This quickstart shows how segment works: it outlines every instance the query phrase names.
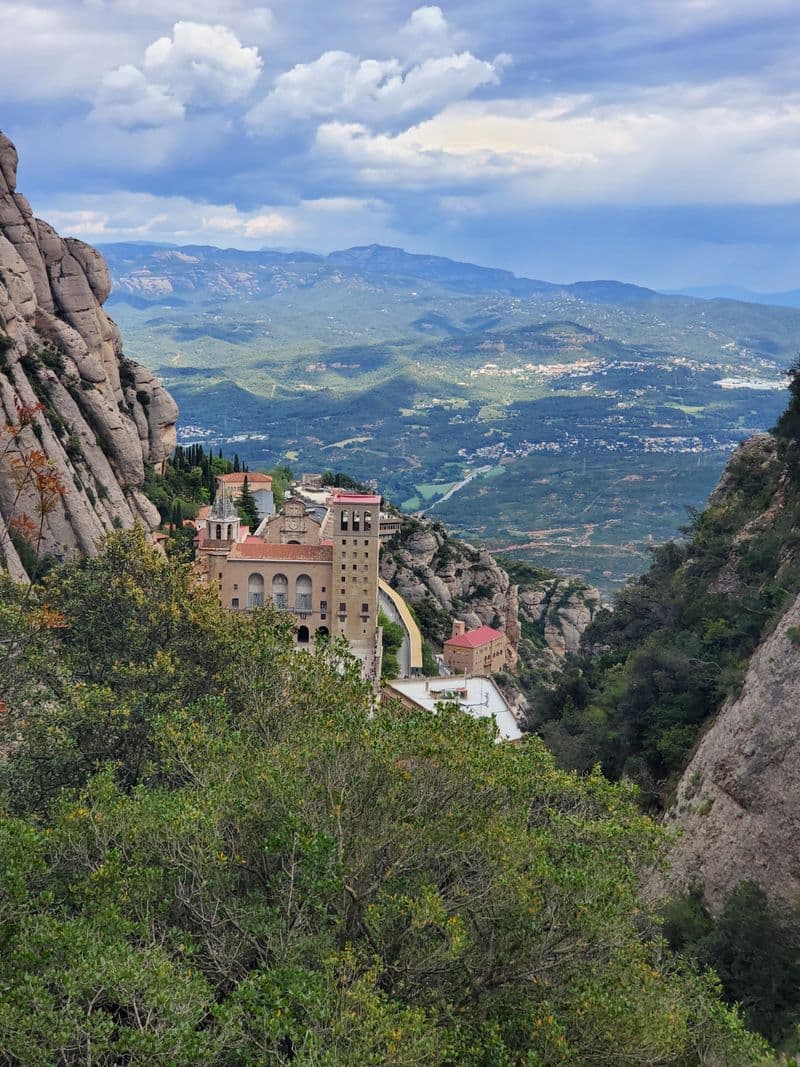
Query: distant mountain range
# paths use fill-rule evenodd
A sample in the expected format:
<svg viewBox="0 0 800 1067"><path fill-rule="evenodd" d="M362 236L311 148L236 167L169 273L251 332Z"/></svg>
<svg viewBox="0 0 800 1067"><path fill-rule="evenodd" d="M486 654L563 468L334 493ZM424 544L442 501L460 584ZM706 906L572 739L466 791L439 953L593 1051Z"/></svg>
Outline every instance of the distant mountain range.
<svg viewBox="0 0 800 1067"><path fill-rule="evenodd" d="M233 295L239 288L267 290L287 272L309 284L321 282L342 271L367 278L423 280L463 294L495 294L525 298L541 295L563 294L593 303L625 305L659 300L663 295L651 289L612 280L592 280L563 284L516 276L512 272L434 256L408 253L402 249L375 244L335 251L325 256L306 252L284 252L266 249L253 251L202 246L179 246L132 242L101 245L118 283L113 300L135 292L149 299L158 300L179 288L195 289L201 276L215 270L220 274L219 284ZM159 278L170 279L170 286L160 286L153 281ZM231 272L246 275L237 279Z"/></svg>
<svg viewBox="0 0 800 1067"><path fill-rule="evenodd" d="M705 287L682 289L671 295L685 295L691 297L709 300L716 299L722 299L776 306L793 307L800 307L800 289L770 293L750 291L744 288L719 286L721 287Z"/></svg>

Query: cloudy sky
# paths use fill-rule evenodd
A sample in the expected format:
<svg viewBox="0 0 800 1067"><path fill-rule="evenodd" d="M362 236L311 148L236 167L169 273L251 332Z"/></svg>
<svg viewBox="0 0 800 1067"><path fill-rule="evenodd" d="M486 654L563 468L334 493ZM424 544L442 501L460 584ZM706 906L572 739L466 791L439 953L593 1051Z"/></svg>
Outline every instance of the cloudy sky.
<svg viewBox="0 0 800 1067"><path fill-rule="evenodd" d="M800 21L795 0L492 0L464 0L419 7L393 0L356 4L325 0L277 0L269 6L240 0L1 0L0 125L21 151L20 187L40 214L65 231L97 243L127 239L325 250L373 241L485 263L552 280L612 277L663 287L739 285L758 290L800 288Z"/></svg>

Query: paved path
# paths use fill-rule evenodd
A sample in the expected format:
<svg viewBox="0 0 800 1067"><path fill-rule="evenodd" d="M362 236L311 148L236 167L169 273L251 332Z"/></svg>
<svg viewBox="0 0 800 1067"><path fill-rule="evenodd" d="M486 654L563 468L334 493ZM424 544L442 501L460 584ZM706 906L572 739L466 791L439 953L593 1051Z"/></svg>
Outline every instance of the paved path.
<svg viewBox="0 0 800 1067"><path fill-rule="evenodd" d="M414 671L421 671L423 666L422 653L422 638L419 628L403 598L385 582L381 579L379 583L379 595L382 608L390 619L401 624L405 634L403 642L398 652L398 661L401 677L407 677Z"/></svg>

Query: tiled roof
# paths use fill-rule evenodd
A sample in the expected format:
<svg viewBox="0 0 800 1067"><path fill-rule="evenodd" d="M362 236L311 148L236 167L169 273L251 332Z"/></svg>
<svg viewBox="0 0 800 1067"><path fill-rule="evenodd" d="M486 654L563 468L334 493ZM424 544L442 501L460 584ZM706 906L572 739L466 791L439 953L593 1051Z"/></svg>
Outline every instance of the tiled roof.
<svg viewBox="0 0 800 1067"><path fill-rule="evenodd" d="M230 560L248 559L270 561L285 561L331 562L332 558L332 545L272 544L267 544L259 538L251 537L233 546L228 556Z"/></svg>
<svg viewBox="0 0 800 1067"><path fill-rule="evenodd" d="M495 640L504 636L501 632L489 626L485 625L467 632L459 636L453 637L444 642L446 646L459 647L476 648Z"/></svg>

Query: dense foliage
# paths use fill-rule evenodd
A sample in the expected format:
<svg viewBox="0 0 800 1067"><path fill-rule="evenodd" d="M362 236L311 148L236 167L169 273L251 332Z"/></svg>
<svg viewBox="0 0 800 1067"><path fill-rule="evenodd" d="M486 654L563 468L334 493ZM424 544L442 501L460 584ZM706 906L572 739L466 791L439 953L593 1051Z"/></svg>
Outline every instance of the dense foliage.
<svg viewBox="0 0 800 1067"><path fill-rule="evenodd" d="M798 447L793 428L800 426L800 379L795 371L790 408L778 424L776 440L761 438L744 447L730 461L721 487L704 511L693 514L684 543L671 542L654 551L651 568L617 595L613 612L601 612L583 637L584 654L566 666L555 688L538 693L532 722L564 765L584 770L599 760L605 772L615 778L627 773L644 785L654 799L665 792L682 769L701 729L728 694L736 691L749 658L759 641L800 589L800 468L792 459Z"/></svg>
<svg viewBox="0 0 800 1067"><path fill-rule="evenodd" d="M720 978L726 1000L740 1005L748 1025L775 1043L787 1042L797 1052L797 1021L800 1016L800 937L798 933L798 914L788 917L780 915L770 904L762 887L752 882L742 882L727 898L720 914L715 921L710 915L699 892L694 892L671 902L665 912L664 934L671 947L693 957L701 964L713 968Z"/></svg>
<svg viewBox="0 0 800 1067"><path fill-rule="evenodd" d="M155 555L139 534L113 534L96 559L55 569L38 588L0 586L0 669L6 754L0 775L0 1063L13 1067L59 1064L360 1065L636 1065L757 1064L765 1049L720 1002L716 980L686 967L659 938L652 917L637 895L640 870L659 855L662 833L640 812L633 791L592 774L584 780L557 770L541 742L498 745L487 724L453 710L434 715L376 706L355 665L336 641L300 653L270 610L227 614L209 591L194 586L188 568Z"/></svg>

